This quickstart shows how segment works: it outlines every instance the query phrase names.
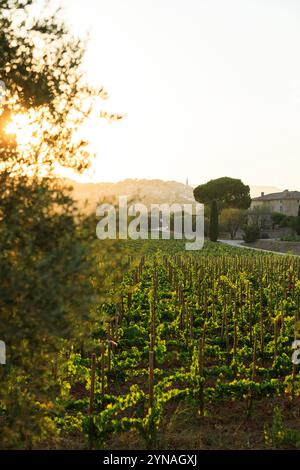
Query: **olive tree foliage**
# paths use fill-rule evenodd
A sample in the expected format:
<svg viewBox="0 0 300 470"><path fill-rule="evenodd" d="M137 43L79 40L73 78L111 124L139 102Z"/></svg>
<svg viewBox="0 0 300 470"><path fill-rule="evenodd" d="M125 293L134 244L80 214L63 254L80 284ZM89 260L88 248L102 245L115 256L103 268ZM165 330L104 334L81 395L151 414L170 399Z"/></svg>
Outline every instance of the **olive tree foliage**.
<svg viewBox="0 0 300 470"><path fill-rule="evenodd" d="M95 89L85 83L81 67L85 44L71 36L65 25L58 20L60 12L51 12L51 2L27 0L0 0L0 80L5 83L6 92L0 103L0 339L5 341L7 349L7 366L0 368L1 389L0 394L1 427L0 448L30 448L35 445L36 439L43 439L53 427L49 419L45 421L42 402L52 400L57 386L53 382L51 364L55 353L62 343L71 339L76 345L85 333L91 307L96 299L92 281L96 275L96 265L89 241L90 236L83 227L83 221L69 193L60 181L52 176L57 164L81 171L90 165L89 143L80 138L80 129L94 110L101 107L101 100L108 97L103 88ZM19 132L14 133L8 129L19 120L29 139L21 140ZM112 116L105 114L109 118L120 119L118 115Z"/></svg>
<svg viewBox="0 0 300 470"><path fill-rule="evenodd" d="M10 320L0 326L1 336L29 334L39 336L42 330L66 332L64 322L74 309L80 318L79 304L83 305L87 296L83 295L79 279L87 279L80 272L86 268L87 248L81 241L71 197L51 174L57 164L82 171L90 162L87 143L78 137L80 127L91 112L91 105L107 95L102 88L94 89L85 84L80 67L84 51L82 42L72 37L65 26L57 20L58 13L52 14L49 2L35 2L31 0L0 0L0 76L6 87L6 94L0 105L0 215L1 271L0 288L2 292L0 304L1 317ZM18 135L7 133L7 128L18 116L25 117L25 128L30 137L28 142L18 142Z"/></svg>
<svg viewBox="0 0 300 470"><path fill-rule="evenodd" d="M220 218L220 223L223 229L227 231L230 235L231 239L234 240L236 236L239 229L246 223L247 219L247 212L246 210L231 208L227 208L222 211Z"/></svg>
<svg viewBox="0 0 300 470"><path fill-rule="evenodd" d="M268 205L269 204L262 204L264 205L254 207L249 210L248 213L248 223L251 224L257 225L262 230L266 230L272 226L272 211Z"/></svg>
<svg viewBox="0 0 300 470"><path fill-rule="evenodd" d="M109 98L103 87L96 88L86 85L81 67L84 51L84 44L81 40L73 38L64 24L58 21L59 11L51 12L50 2L27 0L0 0L0 77L6 87L6 99L1 101L1 113L0 130L2 132L15 114L26 113L29 131L32 128L32 138L30 144L20 152L14 151L14 136L2 135L0 146L2 167L15 174L26 171L31 174L41 170L45 173L58 164L81 171L89 166L90 161L87 141L79 137L78 130L93 110L98 109L100 100ZM105 114L109 118L121 119L121 116Z"/></svg>

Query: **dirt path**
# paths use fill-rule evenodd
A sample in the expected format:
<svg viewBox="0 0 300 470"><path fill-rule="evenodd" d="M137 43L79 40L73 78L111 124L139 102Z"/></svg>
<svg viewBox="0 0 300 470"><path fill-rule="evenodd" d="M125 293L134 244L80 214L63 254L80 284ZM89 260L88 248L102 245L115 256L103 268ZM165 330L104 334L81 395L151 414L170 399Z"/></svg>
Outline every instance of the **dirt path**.
<svg viewBox="0 0 300 470"><path fill-rule="evenodd" d="M300 254L300 242L292 242L276 240L260 240L250 245L258 249L271 250L274 252L279 252L283 254L290 254L299 256Z"/></svg>
<svg viewBox="0 0 300 470"><path fill-rule="evenodd" d="M240 248L256 250L257 251L264 251L270 253L283 255L287 254L300 256L300 242L285 242L277 240L260 240L252 244L245 244L243 240L227 240L223 239L218 241L220 242L232 246Z"/></svg>

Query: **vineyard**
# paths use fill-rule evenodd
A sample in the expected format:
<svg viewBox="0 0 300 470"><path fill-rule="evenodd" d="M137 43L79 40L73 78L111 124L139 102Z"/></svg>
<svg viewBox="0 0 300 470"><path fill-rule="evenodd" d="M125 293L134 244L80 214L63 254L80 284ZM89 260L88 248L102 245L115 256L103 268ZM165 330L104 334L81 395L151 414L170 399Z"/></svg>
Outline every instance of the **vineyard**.
<svg viewBox="0 0 300 470"><path fill-rule="evenodd" d="M242 447L281 447L296 448L300 443L300 430L286 428L282 414L286 414L294 429L298 416L300 384L296 366L291 361L292 345L299 306L300 280L300 258L266 255L225 248L206 247L199 255L154 253L129 258L127 269L121 283L113 288L107 300L97 307L98 320L92 328L92 345L63 349L54 361L53 372L61 391L57 402L64 411L53 418L62 436L85 435L89 448L124 447L155 448L163 443L167 447L166 437L168 430L173 429L173 437L168 445L207 448L211 445L226 446L226 437L233 447L241 428L249 441L235 445ZM175 437L185 432L188 439L181 444ZM223 444L214 442L214 432L223 437Z"/></svg>

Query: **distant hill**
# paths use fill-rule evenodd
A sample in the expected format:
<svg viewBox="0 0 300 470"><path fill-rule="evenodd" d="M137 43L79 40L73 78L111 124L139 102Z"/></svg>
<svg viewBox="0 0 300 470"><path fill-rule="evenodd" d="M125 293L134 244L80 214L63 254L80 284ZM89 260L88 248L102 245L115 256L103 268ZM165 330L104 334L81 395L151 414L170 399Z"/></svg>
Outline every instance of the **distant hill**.
<svg viewBox="0 0 300 470"><path fill-rule="evenodd" d="M115 183L80 183L67 179L63 180L69 185L73 187L73 197L78 203L79 207L84 208L88 212L94 212L98 204L105 202L113 203L118 202L118 196L127 196L129 202L142 202L147 205L152 204L159 203L189 203L194 201L193 192L193 187L174 181L165 181L157 179L152 180L142 179L138 180L134 179L128 179Z"/></svg>
<svg viewBox="0 0 300 470"><path fill-rule="evenodd" d="M73 197L78 202L78 206L88 212L95 212L96 208L99 203L106 202L112 203L117 202L119 196L127 196L130 202L138 201L148 205L152 203L189 203L194 201L193 194L193 187L176 181L165 181L158 179L149 180L147 179L128 179L115 183L100 182L98 183L80 183L67 179L63 179L67 184L73 187ZM250 189L251 197L260 196L262 191L266 194L280 191L278 187L264 186L252 186Z"/></svg>

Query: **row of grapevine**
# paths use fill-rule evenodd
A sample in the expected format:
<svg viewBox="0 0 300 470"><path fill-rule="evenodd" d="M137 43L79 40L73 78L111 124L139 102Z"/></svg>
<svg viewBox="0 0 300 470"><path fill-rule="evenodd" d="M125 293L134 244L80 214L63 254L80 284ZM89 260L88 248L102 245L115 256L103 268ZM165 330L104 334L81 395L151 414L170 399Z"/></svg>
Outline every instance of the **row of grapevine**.
<svg viewBox="0 0 300 470"><path fill-rule="evenodd" d="M134 431L139 432L148 446L154 446L167 404L185 400L193 404L201 420L205 418L207 408L216 403L238 400L245 403L245 417L250 418L256 401L264 398L289 396L292 401L300 392L300 382L296 367L291 360L291 346L297 332L300 289L300 260L296 257L264 256L248 254L250 256L156 256L148 259L144 256L137 262L133 261L120 287L112 293L112 300L102 305L100 318L93 334L99 347L95 348L91 363L90 377L86 378L90 392L88 413L82 413L84 428L89 436L91 446L102 446L111 433ZM79 380L78 375L74 374L74 383ZM77 358L79 362L88 359Z"/></svg>

